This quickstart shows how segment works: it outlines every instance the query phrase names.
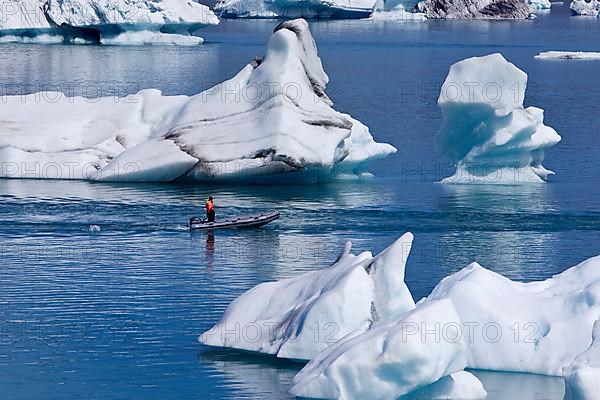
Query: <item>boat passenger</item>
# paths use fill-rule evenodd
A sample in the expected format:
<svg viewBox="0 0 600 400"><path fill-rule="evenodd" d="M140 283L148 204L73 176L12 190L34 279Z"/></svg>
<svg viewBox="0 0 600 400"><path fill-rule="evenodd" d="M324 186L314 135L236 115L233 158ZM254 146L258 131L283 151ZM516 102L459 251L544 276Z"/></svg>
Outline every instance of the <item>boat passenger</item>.
<svg viewBox="0 0 600 400"><path fill-rule="evenodd" d="M215 222L215 209L214 202L212 197L209 197L205 204L207 219L208 222Z"/></svg>

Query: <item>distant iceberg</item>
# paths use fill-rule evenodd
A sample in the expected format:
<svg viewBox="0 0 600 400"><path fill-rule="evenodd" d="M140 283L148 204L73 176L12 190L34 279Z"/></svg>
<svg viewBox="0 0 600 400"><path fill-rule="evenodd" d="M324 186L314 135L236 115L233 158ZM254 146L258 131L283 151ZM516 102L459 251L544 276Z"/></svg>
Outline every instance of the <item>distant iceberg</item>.
<svg viewBox="0 0 600 400"><path fill-rule="evenodd" d="M352 19L367 18L371 16L375 0L277 0L273 1L263 0L221 0L215 4L215 12L223 18L300 18L323 19Z"/></svg>
<svg viewBox="0 0 600 400"><path fill-rule="evenodd" d="M542 52L535 56L535 58L545 60L600 60L600 52L566 51L549 51L545 52Z"/></svg>
<svg viewBox="0 0 600 400"><path fill-rule="evenodd" d="M0 158L2 162L0 177L97 180L108 181L185 181L189 182L214 181L284 183L297 182L308 183L344 177L366 176L369 162L388 156L396 151L391 145L375 143L367 127L350 116L334 110L325 90L328 81L306 20L286 21L278 26L270 40L265 58L247 65L233 78L194 96L163 96L158 90L145 90L126 98L106 97L90 99L78 97L67 97L61 93L44 92L23 96L4 96L0 110Z"/></svg>
<svg viewBox="0 0 600 400"><path fill-rule="evenodd" d="M517 184L531 182L544 182L552 172L543 167L544 151L560 142L561 138L556 131L543 123L543 110L533 107L524 108L523 104L528 75L506 60L501 54L493 54L483 57L474 57L458 62L452 66L442 88L438 101L444 119L438 138L438 144L443 153L456 163L456 172L453 176L443 179L444 183L486 183Z"/></svg>
<svg viewBox="0 0 600 400"><path fill-rule="evenodd" d="M437 19L527 19L531 17L531 10L528 4L523 0L422 0L416 6L416 11L425 14L428 18Z"/></svg>
<svg viewBox="0 0 600 400"><path fill-rule="evenodd" d="M533 12L538 11L550 10L552 5L550 1L551 0L527 0L527 3Z"/></svg>
<svg viewBox="0 0 600 400"><path fill-rule="evenodd" d="M570 9L574 15L598 17L600 13L600 1L596 0L573 0L570 5Z"/></svg>
<svg viewBox="0 0 600 400"><path fill-rule="evenodd" d="M200 44L204 40L191 34L201 28L219 23L217 16L206 6L190 0L9 0L3 0L0 12L0 42L13 41L46 43L51 42L109 44Z"/></svg>
<svg viewBox="0 0 600 400"><path fill-rule="evenodd" d="M390 0L386 1L382 0L378 0L375 4L372 18L376 20L385 20L408 21L424 21L428 18L422 13L409 11L414 9L416 2L411 0Z"/></svg>

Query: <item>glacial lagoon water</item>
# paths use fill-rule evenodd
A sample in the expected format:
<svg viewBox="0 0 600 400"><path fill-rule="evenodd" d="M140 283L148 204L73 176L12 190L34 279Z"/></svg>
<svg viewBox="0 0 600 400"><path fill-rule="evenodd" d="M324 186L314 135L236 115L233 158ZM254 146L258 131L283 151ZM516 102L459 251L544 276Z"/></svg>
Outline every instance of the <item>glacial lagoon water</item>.
<svg viewBox="0 0 600 400"><path fill-rule="evenodd" d="M600 23L596 19L570 17L567 6L555 5L552 13L527 22L445 22L407 23L372 21L315 22L311 26L331 82L328 92L338 107L366 123L378 141L395 144L399 154L373 165L374 180L307 186L198 186L6 180L0 182L0 398L14 399L283 399L300 364L251 355L207 349L196 342L196 336L215 322L231 300L257 283L288 277L330 264L347 240L352 240L356 250L380 251L406 230L415 233L415 242L407 268L407 281L416 299L426 296L439 280L474 261L514 279L526 281L548 277L600 252L600 162L597 157L599 62L558 62L534 60L535 53L548 50L596 50ZM546 109L546 121L563 136L563 142L547 153L545 166L558 172L546 185L514 186L441 185L434 182L451 173L451 167L434 145L441 114L434 101L450 65L462 58L499 51L529 74L530 82L525 103ZM168 94L194 94L233 75L254 56L262 55L275 21L224 21L220 26L202 31L206 45L192 48L0 45L0 83L5 93L24 93L43 89L72 91L76 94L122 94L146 88L159 88ZM259 230L190 233L186 227L188 217L202 212L199 203L210 193L216 198L219 215L235 215L276 208L283 214L280 220ZM561 378L476 371L493 399L561 399L564 392Z"/></svg>

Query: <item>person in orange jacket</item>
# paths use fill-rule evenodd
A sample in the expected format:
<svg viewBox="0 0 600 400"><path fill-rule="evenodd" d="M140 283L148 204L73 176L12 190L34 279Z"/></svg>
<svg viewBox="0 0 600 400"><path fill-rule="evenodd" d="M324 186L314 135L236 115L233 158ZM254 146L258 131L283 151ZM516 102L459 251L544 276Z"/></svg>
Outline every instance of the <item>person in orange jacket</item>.
<svg viewBox="0 0 600 400"><path fill-rule="evenodd" d="M215 222L215 209L214 202L212 197L209 197L205 204L207 219L208 222Z"/></svg>

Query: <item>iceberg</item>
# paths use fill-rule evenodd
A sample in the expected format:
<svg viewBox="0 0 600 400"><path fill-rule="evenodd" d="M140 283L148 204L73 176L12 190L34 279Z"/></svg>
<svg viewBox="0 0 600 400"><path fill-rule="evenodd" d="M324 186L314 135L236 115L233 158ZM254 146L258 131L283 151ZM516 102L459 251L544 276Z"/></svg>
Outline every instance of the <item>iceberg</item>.
<svg viewBox="0 0 600 400"><path fill-rule="evenodd" d="M306 273L295 278L261 284L243 294L230 304L220 321L211 329L200 336L199 341L205 345L231 348L274 355L278 357L300 360L310 360L331 344L345 337L353 336L368 330L374 322L391 318L413 309L415 305L411 295L404 281L404 268L414 237L408 232L374 258L369 251L355 255L351 254L351 243L347 242L339 258L331 267Z"/></svg>
<svg viewBox="0 0 600 400"><path fill-rule="evenodd" d="M467 366L467 346L460 332L461 321L451 300L437 301L433 301L410 312L399 318L393 318L375 325L367 332L345 340L328 348L307 364L294 379L294 384L290 391L295 396L307 398L340 399L394 399L411 394L411 398L453 398L449 396L453 392L456 399L478 399L486 397L486 393L478 379L466 372L460 372Z"/></svg>
<svg viewBox="0 0 600 400"><path fill-rule="evenodd" d="M415 21L424 21L428 18L422 13L406 11L414 9L416 2L413 1L391 0L386 1L382 0L378 0L375 4L372 19L377 20Z"/></svg>
<svg viewBox="0 0 600 400"><path fill-rule="evenodd" d="M592 344L586 351L576 357L573 362L563 369L563 376L565 377L566 391L565 400L592 400L600 398L600 319L594 323Z"/></svg>
<svg viewBox="0 0 600 400"><path fill-rule="evenodd" d="M424 13L428 18L437 19L528 19L531 15L531 11L528 5L522 0L425 0L418 3L415 8L417 12Z"/></svg>
<svg viewBox="0 0 600 400"><path fill-rule="evenodd" d="M596 0L573 0L570 5L570 9L573 15L587 16L598 17L600 13L600 1Z"/></svg>
<svg viewBox="0 0 600 400"><path fill-rule="evenodd" d="M544 151L560 142L561 138L556 131L543 123L544 111L538 108L530 107L524 108L523 104L527 82L527 74L508 61L500 54L494 54L482 57L473 57L453 64L442 87L438 103L442 111L443 121L438 137L438 145L443 153L457 164L455 175L441 180L445 183L490 183L513 184L533 182L544 182L552 172L543 167Z"/></svg>
<svg viewBox="0 0 600 400"><path fill-rule="evenodd" d="M535 12L535 11L539 11L550 10L552 5L550 1L551 0L527 0L527 4L528 4L530 9Z"/></svg>
<svg viewBox="0 0 600 400"><path fill-rule="evenodd" d="M219 23L217 16L206 6L190 0L2 0L0 12L0 40L7 41L39 42L44 43L52 42L110 44L200 44L204 40L191 34L201 28Z"/></svg>
<svg viewBox="0 0 600 400"><path fill-rule="evenodd" d="M277 0L273 1L259 0L221 0L216 3L215 8L215 12L223 18L300 18L323 19L357 19L370 17L372 13L375 0L349 0L345 1L337 0Z"/></svg>
<svg viewBox="0 0 600 400"><path fill-rule="evenodd" d="M549 51L545 52L542 52L535 56L536 59L547 60L600 60L600 52L564 51Z"/></svg>
<svg viewBox="0 0 600 400"><path fill-rule="evenodd" d="M126 98L110 97L92 98L68 97L60 93L42 92L24 96L2 96L0 140L1 177L12 178L78 179L106 181L165 182L178 181L193 182L216 181L251 182L311 182L366 175L369 163L397 151L392 145L375 143L367 127L350 116L334 110L325 90L328 80L306 21L296 20L280 23L270 39L265 57L246 66L233 78L194 96L163 96L158 90L145 90Z"/></svg>
<svg viewBox="0 0 600 400"><path fill-rule="evenodd" d="M446 278L439 283L424 302L451 299L464 326L464 332L468 337L468 368L513 372L522 372L558 376L562 376L562 368L572 363L575 358L590 346L592 339L592 328L600 312L600 256L585 261L547 280L527 283L514 282L475 263Z"/></svg>

